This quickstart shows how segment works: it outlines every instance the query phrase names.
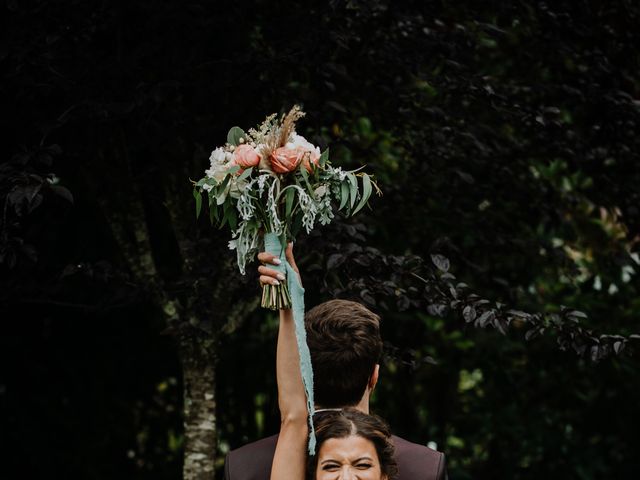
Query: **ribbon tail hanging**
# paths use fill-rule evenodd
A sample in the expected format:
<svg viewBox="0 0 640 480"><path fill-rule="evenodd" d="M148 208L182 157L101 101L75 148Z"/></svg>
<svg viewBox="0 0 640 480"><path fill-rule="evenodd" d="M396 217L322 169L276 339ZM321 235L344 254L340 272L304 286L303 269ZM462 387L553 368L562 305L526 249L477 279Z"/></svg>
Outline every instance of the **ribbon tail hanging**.
<svg viewBox="0 0 640 480"><path fill-rule="evenodd" d="M310 455L315 455L316 441L313 419L314 410L313 375L310 353L306 340L306 332L304 322L305 305L304 304L304 289L299 280L298 274L288 262L285 253L285 247L278 236L274 234L265 234L265 250L268 252L278 256L286 270L287 285L291 299L295 330L300 362L300 369L307 400L309 435L308 450ZM270 266L270 268L281 269L274 266Z"/></svg>

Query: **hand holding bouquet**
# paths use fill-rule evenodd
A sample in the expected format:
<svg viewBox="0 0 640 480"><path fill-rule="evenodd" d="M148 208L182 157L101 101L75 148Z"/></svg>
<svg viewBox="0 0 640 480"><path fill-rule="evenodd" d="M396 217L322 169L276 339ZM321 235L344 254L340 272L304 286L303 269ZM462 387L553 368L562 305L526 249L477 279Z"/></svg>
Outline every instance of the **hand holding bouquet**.
<svg viewBox="0 0 640 480"><path fill-rule="evenodd" d="M211 166L205 172L205 176L193 185L197 216L202 212L203 195L207 200L211 222L230 226L233 234L229 246L237 251L237 261L240 272L244 274L247 260L253 258L264 242L267 250L281 256L288 241L293 240L302 228L309 233L318 222L323 225L330 223L334 216L334 210L343 212L348 216L355 214L366 205L373 189L379 193L378 187L365 172L345 171L330 164L328 149L323 152L296 132L295 124L305 114L295 105L289 113L279 118L273 113L259 126L246 132L237 126L230 129L225 146L214 149L210 158ZM290 308L291 300L286 284L265 285L263 289L262 306L271 309Z"/></svg>

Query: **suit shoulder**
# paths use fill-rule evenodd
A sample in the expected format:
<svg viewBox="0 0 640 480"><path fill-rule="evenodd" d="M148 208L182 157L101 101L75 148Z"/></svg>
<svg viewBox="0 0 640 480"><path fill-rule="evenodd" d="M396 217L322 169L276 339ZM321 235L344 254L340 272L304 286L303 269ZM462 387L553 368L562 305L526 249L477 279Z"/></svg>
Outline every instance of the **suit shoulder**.
<svg viewBox="0 0 640 480"><path fill-rule="evenodd" d="M275 451L278 435L273 435L244 445L236 449L230 451L228 455L241 456L249 454L262 453L270 451L273 453Z"/></svg>
<svg viewBox="0 0 640 480"><path fill-rule="evenodd" d="M228 480L247 480L269 478L274 454L277 441L277 434L245 445L236 449L230 451L227 455L225 461L225 478Z"/></svg>
<svg viewBox="0 0 640 480"><path fill-rule="evenodd" d="M404 452L408 452L418 454L425 455L429 457L438 458L444 454L427 446L420 444L415 443L398 436L393 435L392 440L396 449Z"/></svg>
<svg viewBox="0 0 640 480"><path fill-rule="evenodd" d="M426 480L440 480L445 478L445 455L426 446L411 442L400 437L394 436L392 437L396 453L396 458L398 465L401 480L425 479Z"/></svg>

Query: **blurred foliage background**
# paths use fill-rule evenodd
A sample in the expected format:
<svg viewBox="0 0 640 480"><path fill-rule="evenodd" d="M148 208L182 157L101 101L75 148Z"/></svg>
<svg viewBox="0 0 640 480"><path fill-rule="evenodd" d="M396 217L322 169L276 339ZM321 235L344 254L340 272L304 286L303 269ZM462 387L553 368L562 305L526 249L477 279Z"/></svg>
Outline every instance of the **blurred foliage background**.
<svg viewBox="0 0 640 480"><path fill-rule="evenodd" d="M134 245L141 259L154 262L163 290L185 304L199 301L211 284L231 295L218 297L210 317L229 310L228 302L245 306L224 324L202 315L190 323L215 340L219 474L227 451L278 430L273 367L276 318L254 307L259 296L255 272L242 279L225 244L229 235L195 219L190 181L207 168L209 151L223 141L229 126L252 127L270 113L300 103L307 113L300 132L317 145L330 146L332 163L350 168L365 163L385 193L352 222L341 220L297 243L309 306L336 296L359 299L383 316L387 352L372 409L390 421L395 433L420 443L434 442L447 456L451 479L628 478L639 472L640 375L638 357L640 185L640 7L628 0L535 2L359 1L161 2L8 0L2 5L2 162L0 176L3 210L0 244L0 296L3 332L0 339L0 440L10 478L179 478L183 456L182 383L179 354L154 282L133 270L124 245ZM570 320L592 335L610 334L608 351L564 344L552 331L562 331L564 318L531 336L525 322L511 321L505 331L467 319L457 308L435 308L418 285L405 283L430 265L433 254L448 258L451 273L482 299L529 313L556 314L566 306L577 311ZM144 243L134 225L145 223L150 241Z"/></svg>

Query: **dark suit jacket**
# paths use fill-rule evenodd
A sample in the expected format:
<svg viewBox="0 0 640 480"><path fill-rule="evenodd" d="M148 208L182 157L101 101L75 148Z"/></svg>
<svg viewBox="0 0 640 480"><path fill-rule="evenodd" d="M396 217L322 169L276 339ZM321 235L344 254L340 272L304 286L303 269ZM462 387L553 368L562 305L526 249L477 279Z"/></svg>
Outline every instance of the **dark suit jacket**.
<svg viewBox="0 0 640 480"><path fill-rule="evenodd" d="M269 480L277 439L277 434L246 445L230 452L227 456L225 462L225 480ZM399 437L393 436L393 439L399 471L399 480L443 480L447 479L444 454L424 446L412 443Z"/></svg>

